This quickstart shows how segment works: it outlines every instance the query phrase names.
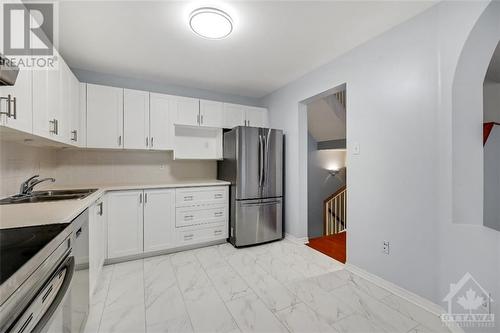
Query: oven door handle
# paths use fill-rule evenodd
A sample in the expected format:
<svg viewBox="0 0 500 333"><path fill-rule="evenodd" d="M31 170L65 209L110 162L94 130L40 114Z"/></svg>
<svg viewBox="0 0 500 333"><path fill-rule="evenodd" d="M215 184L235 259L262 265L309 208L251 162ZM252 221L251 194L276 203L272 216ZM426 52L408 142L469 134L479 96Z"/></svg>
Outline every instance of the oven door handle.
<svg viewBox="0 0 500 333"><path fill-rule="evenodd" d="M35 327L33 328L32 333L44 332L44 328L50 320L58 308L65 297L68 290L71 284L75 266L75 261L74 257L70 254L65 260L58 270L56 274L59 274L62 270L66 269L66 274L63 282L59 290L57 295L54 299L52 303L40 319Z"/></svg>

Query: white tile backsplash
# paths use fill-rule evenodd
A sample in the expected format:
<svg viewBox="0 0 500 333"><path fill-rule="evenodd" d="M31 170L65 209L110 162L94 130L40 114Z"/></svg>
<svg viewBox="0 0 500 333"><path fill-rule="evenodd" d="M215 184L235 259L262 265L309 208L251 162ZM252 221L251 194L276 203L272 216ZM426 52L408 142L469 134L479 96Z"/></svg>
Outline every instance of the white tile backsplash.
<svg viewBox="0 0 500 333"><path fill-rule="evenodd" d="M185 180L216 179L216 161L183 161L173 160L171 152L118 151L110 150L93 150L35 147L19 143L1 141L0 146L0 197L4 197L18 192L20 183L31 175L38 174L42 177L56 177L56 185L81 186L100 184L110 184L165 183ZM54 185L48 184L48 188Z"/></svg>
<svg viewBox="0 0 500 333"><path fill-rule="evenodd" d="M2 141L0 144L0 197L17 193L21 182L33 175L38 174L42 177L52 177L55 175L57 156L56 158L57 151L52 148L45 148L35 147L19 143Z"/></svg>

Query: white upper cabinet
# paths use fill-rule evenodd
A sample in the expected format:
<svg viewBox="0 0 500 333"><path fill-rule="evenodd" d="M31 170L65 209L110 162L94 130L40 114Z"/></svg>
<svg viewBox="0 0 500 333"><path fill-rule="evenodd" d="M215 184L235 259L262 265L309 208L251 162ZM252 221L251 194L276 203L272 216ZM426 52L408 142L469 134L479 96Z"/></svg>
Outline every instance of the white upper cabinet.
<svg viewBox="0 0 500 333"><path fill-rule="evenodd" d="M144 252L167 249L174 246L174 239L173 234L175 222L175 189L155 189L153 190L144 190Z"/></svg>
<svg viewBox="0 0 500 333"><path fill-rule="evenodd" d="M32 133L56 141L79 146L78 135L80 131L81 123L81 119L79 103L79 82L61 57L54 51L59 60L57 68L48 70L34 70L32 76L32 94L33 114L32 118L33 128Z"/></svg>
<svg viewBox="0 0 500 333"><path fill-rule="evenodd" d="M61 108L60 95L61 97L60 88L60 66L58 69L46 70L38 70L33 72L33 134L52 139L57 140L58 136L58 117L60 113L59 109Z"/></svg>
<svg viewBox="0 0 500 333"><path fill-rule="evenodd" d="M149 130L149 108L150 110L149 92L134 90L124 89L124 97L123 114L124 126L123 141L125 149L148 149L150 145Z"/></svg>
<svg viewBox="0 0 500 333"><path fill-rule="evenodd" d="M22 131L32 133L32 71L23 69L21 68L19 72L14 86L0 86L0 125ZM3 29L0 33L0 53L4 54L3 50L4 44L4 32ZM3 14L4 0L0 4L0 11L1 23L3 26L4 12ZM13 1L8 1L9 3L24 4L20 0L15 0Z"/></svg>
<svg viewBox="0 0 500 333"><path fill-rule="evenodd" d="M149 148L155 150L173 150L173 134L174 130L173 125L173 119L176 115L172 110L174 107L170 105L176 102L171 103L171 99L169 95L150 93L150 126L149 128L150 142Z"/></svg>
<svg viewBox="0 0 500 333"><path fill-rule="evenodd" d="M72 74L70 70L67 66L62 58L59 58L59 81L60 89L59 87L60 94L58 99L60 104L57 114L55 116L57 123L57 130L56 137L57 135L57 140L66 143L70 143L70 136L71 128L70 124L71 120L71 82Z"/></svg>
<svg viewBox="0 0 500 333"><path fill-rule="evenodd" d="M91 84L87 84L87 147L92 148L123 148L123 88L118 88Z"/></svg>
<svg viewBox="0 0 500 333"><path fill-rule="evenodd" d="M70 108L69 107L70 116L69 129L70 143L82 147L82 141L81 137L82 131L82 127L80 103L80 84L76 77L71 73L69 86L70 92L70 102L69 100Z"/></svg>
<svg viewBox="0 0 500 333"><path fill-rule="evenodd" d="M254 107L246 107L246 126L257 127L268 127L267 113L267 109L266 108Z"/></svg>
<svg viewBox="0 0 500 333"><path fill-rule="evenodd" d="M245 126L246 122L245 115L245 110L246 106L228 103L224 103L224 128L233 128L239 126Z"/></svg>
<svg viewBox="0 0 500 333"><path fill-rule="evenodd" d="M0 86L0 124L4 126L31 133L33 128L32 127L32 71L20 69L18 76L14 86Z"/></svg>
<svg viewBox="0 0 500 333"><path fill-rule="evenodd" d="M112 192L107 195L107 207L108 229L107 252L108 258L114 258L143 253L143 190L138 191L126 191Z"/></svg>
<svg viewBox="0 0 500 333"><path fill-rule="evenodd" d="M200 100L200 112L199 125L207 127L216 127L220 128L223 127L224 121L224 103L214 101L204 100Z"/></svg>
<svg viewBox="0 0 500 333"><path fill-rule="evenodd" d="M80 130L77 134L78 142L79 147L87 147L86 134L86 125L87 105L86 107L87 99L87 83L80 83L77 81L78 85L79 103L78 112L80 119Z"/></svg>
<svg viewBox="0 0 500 333"><path fill-rule="evenodd" d="M193 126L198 126L200 119L200 107L198 99L184 97L174 96L170 96L171 100L172 111L175 115L175 124Z"/></svg>
<svg viewBox="0 0 500 333"><path fill-rule="evenodd" d="M267 108L254 107L241 105L236 104L224 103L224 128L233 128L239 126L264 127L268 127L267 114Z"/></svg>

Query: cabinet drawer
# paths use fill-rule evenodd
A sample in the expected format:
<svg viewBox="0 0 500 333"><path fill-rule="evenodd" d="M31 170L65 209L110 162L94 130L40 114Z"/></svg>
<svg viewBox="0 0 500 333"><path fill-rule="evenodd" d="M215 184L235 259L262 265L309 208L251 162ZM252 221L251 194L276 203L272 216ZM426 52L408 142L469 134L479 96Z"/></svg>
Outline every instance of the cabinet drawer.
<svg viewBox="0 0 500 333"><path fill-rule="evenodd" d="M217 205L215 206L203 206L195 210L189 207L181 208L176 208L176 227L183 227L195 225L214 223L226 220L227 214L227 205Z"/></svg>
<svg viewBox="0 0 500 333"><path fill-rule="evenodd" d="M181 246L196 243L215 240L227 238L228 231L227 229L227 225L223 225L215 227L186 231L176 231L176 240L177 244Z"/></svg>
<svg viewBox="0 0 500 333"><path fill-rule="evenodd" d="M207 203L216 203L218 202L223 203L227 203L227 187L210 187L200 188L176 189L176 206L184 206L197 205Z"/></svg>

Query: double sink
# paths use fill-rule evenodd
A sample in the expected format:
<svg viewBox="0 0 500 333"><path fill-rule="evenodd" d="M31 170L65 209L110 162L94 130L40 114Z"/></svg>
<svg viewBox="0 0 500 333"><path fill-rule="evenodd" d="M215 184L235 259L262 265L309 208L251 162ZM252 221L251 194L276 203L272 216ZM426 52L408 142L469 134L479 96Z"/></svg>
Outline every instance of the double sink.
<svg viewBox="0 0 500 333"><path fill-rule="evenodd" d="M27 203L33 203L55 201L67 200L78 199L82 199L95 192L98 189L73 189L69 190L57 190L35 191L27 195L14 195L0 200L0 205L8 204Z"/></svg>

